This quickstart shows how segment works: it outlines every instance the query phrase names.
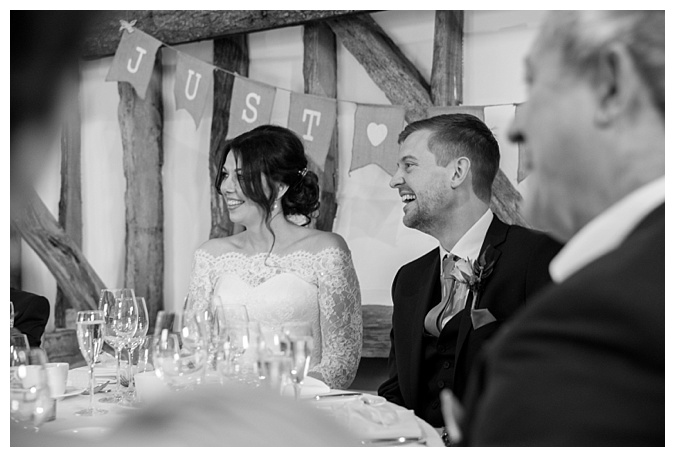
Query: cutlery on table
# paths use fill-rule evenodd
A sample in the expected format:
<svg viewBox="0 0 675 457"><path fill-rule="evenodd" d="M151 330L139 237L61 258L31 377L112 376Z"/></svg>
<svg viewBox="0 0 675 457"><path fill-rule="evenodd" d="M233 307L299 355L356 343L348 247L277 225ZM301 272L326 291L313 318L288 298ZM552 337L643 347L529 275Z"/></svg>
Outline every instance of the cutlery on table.
<svg viewBox="0 0 675 457"><path fill-rule="evenodd" d="M111 381L107 381L95 387L94 388L94 394L101 392L110 382ZM87 389L80 394L85 395L89 395L89 390Z"/></svg>
<svg viewBox="0 0 675 457"><path fill-rule="evenodd" d="M349 392L347 393L322 394L317 395L312 399L319 400L320 400L324 398L337 398L342 397L359 396L363 395L362 393L358 392Z"/></svg>
<svg viewBox="0 0 675 457"><path fill-rule="evenodd" d="M417 444L422 445L426 444L426 437L398 437L396 438L382 438L362 440L360 445L369 446L390 446L412 444Z"/></svg>

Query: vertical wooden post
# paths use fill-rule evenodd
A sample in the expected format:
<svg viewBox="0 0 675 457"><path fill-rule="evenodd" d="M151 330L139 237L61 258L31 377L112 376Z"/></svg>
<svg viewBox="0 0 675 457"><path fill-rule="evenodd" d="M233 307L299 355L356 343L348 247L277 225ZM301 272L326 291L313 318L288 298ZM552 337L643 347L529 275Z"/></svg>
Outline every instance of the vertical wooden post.
<svg viewBox="0 0 675 457"><path fill-rule="evenodd" d="M439 106L461 105L463 98L463 35L464 11L435 11L435 22L433 56L431 80L431 95L434 105Z"/></svg>
<svg viewBox="0 0 675 457"><path fill-rule="evenodd" d="M163 120L161 56L162 54L158 53L150 82L144 100L139 97L129 83L121 82L117 84L120 97L118 112L122 141L124 170L127 185L125 194L126 216L126 245L125 286L134 289L137 296L144 297L147 304L151 327L153 327L156 314L163 306L164 245L163 240L163 195L162 180L163 146L162 140Z"/></svg>
<svg viewBox="0 0 675 457"><path fill-rule="evenodd" d="M21 234L15 229L14 225L10 224L10 287L18 289L21 289L22 285L21 272Z"/></svg>
<svg viewBox="0 0 675 457"><path fill-rule="evenodd" d="M224 149L229 123L229 114L234 76L225 73L217 70L214 74L214 99L210 141L209 164L211 204L211 228L209 238L217 238L231 235L238 230L230 220L222 197L216 191L214 186L218 171L220 155ZM247 35L243 34L214 40L213 47L213 65L234 72L247 77L249 64Z"/></svg>
<svg viewBox="0 0 675 457"><path fill-rule="evenodd" d="M336 38L330 27L322 23L305 24L303 38L304 49L303 72L305 93L331 98L337 98L337 67ZM316 228L325 231L332 231L333 224L337 208L336 196L338 164L338 143L337 120L336 122L323 173L317 165L310 162L310 169L318 174L321 193L319 214L316 220Z"/></svg>
<svg viewBox="0 0 675 457"><path fill-rule="evenodd" d="M59 224L77 247L82 249L82 205L81 182L81 128L79 108L79 103L73 103L73 109L64 125L61 138L61 185L59 207ZM55 328L66 328L66 310L73 307L65 298L60 286L57 290L56 300L54 308Z"/></svg>

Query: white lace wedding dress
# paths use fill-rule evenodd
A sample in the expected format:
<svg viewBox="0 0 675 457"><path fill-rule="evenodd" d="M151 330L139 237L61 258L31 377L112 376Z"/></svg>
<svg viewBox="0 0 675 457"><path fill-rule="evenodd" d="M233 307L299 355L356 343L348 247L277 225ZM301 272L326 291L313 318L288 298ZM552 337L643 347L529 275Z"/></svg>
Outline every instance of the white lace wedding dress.
<svg viewBox="0 0 675 457"><path fill-rule="evenodd" d="M201 248L195 252L189 290L193 307L205 308L210 305L213 294L218 294L223 304L243 304L247 306L250 320L259 322L263 326L278 327L289 321L305 321L313 323L314 345L310 363L310 372L319 373L331 388L346 389L354 379L360 358L362 339L362 322L360 288L349 252L333 247L314 253L299 251L284 255L262 253L251 256L232 252L214 256Z"/></svg>

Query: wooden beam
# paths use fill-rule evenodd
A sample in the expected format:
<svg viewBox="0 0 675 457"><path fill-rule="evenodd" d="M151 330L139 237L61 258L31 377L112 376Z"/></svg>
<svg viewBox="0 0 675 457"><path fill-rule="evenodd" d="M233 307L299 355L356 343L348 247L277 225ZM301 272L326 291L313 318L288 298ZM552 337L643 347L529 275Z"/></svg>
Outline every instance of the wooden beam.
<svg viewBox="0 0 675 457"><path fill-rule="evenodd" d="M13 224L10 224L10 287L17 289L21 289L22 285L21 272L21 235L15 228Z"/></svg>
<svg viewBox="0 0 675 457"><path fill-rule="evenodd" d="M73 108L65 122L61 137L61 185L59 205L59 223L75 244L82 249L82 204L81 181L81 128L79 108L79 103L72 103ZM66 328L66 309L74 307L65 299L62 289L58 286L54 308L55 328Z"/></svg>
<svg viewBox="0 0 675 457"><path fill-rule="evenodd" d="M433 55L431 79L431 95L434 105L443 106L458 105L462 104L462 96L463 88L462 84L463 72L463 35L464 11L436 11L435 16Z"/></svg>
<svg viewBox="0 0 675 457"><path fill-rule="evenodd" d="M218 171L219 160L224 149L229 125L229 115L234 76L216 70L214 74L214 91L213 110L210 139L209 163L211 206L211 228L209 238L217 238L231 235L240 230L230 221L223 197L217 193L214 187ZM247 77L249 67L248 44L247 36L242 34L214 40L213 47L213 65L234 72Z"/></svg>
<svg viewBox="0 0 675 457"><path fill-rule="evenodd" d="M404 55L376 22L368 14L358 16L327 20L327 22L339 40L364 68L373 80L385 94L392 104L405 106L406 110L406 120L410 122L426 117L426 108L432 104L429 92L429 85L408 58Z"/></svg>
<svg viewBox="0 0 675 457"><path fill-rule="evenodd" d="M522 201L522 197L519 192L515 189L511 182L501 169L498 169L495 179L492 186L492 195L490 205L491 210L505 223L519 225L525 227L531 227L520 213L519 208Z"/></svg>
<svg viewBox="0 0 675 457"><path fill-rule="evenodd" d="M172 45L220 38L225 36L256 32L276 28L301 25L306 23L355 14L359 14L364 11L350 10L228 10L224 11L202 10L133 10L127 11L120 10L116 11L104 11L92 22L89 33L83 45L83 57L90 59L111 55L116 51L120 38L120 20L137 21L135 26L166 44Z"/></svg>
<svg viewBox="0 0 675 457"><path fill-rule="evenodd" d="M145 297L152 329L156 313L163 308L164 251L163 228L163 195L162 180L163 146L162 140L163 126L162 80L161 53L158 53L150 82L144 99L140 98L130 84L125 82L118 83L119 98L118 117L122 139L124 172L127 184L125 194L126 216L126 240L125 287L133 288L137 296Z"/></svg>
<svg viewBox="0 0 675 457"><path fill-rule="evenodd" d="M303 65L304 87L305 93L331 98L337 98L337 59L335 35L327 25L321 23L305 25L303 34L304 54ZM337 208L336 193L336 185L338 169L338 131L336 122L323 173L319 167L310 161L310 169L318 174L320 191L321 190L319 214L315 222L315 228L331 232Z"/></svg>
<svg viewBox="0 0 675 457"><path fill-rule="evenodd" d="M55 278L65 297L72 306L78 310L96 309L100 290L106 287L88 262L80 249L64 231L51 213L34 191L31 189L24 191L25 203L11 221L12 225L43 261Z"/></svg>

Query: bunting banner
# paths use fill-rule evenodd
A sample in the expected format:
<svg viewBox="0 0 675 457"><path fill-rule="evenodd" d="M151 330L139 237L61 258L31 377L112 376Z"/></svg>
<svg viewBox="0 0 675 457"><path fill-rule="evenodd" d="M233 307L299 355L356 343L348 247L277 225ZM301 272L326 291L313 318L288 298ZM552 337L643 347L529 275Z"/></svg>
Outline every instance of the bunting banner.
<svg viewBox="0 0 675 457"><path fill-rule="evenodd" d="M112 64L106 77L106 81L118 81L129 82L134 88L139 97L144 99L154 66L157 51L162 43L153 37L137 29L133 29L132 33L125 29L122 35L121 39L113 59Z"/></svg>
<svg viewBox="0 0 675 457"><path fill-rule="evenodd" d="M398 137L403 128L405 112L404 107L392 106L357 105L355 116L355 127L350 172L357 169L373 163L378 165L389 174L393 176L396 171L396 158L399 150Z"/></svg>
<svg viewBox="0 0 675 457"><path fill-rule="evenodd" d="M291 92L288 121L288 128L298 134L303 141L305 152L310 159L323 171L337 117L337 102L333 99Z"/></svg>
<svg viewBox="0 0 675 457"><path fill-rule="evenodd" d="M350 172L370 164L376 164L392 176L395 172L398 149L398 136L404 125L405 108L400 106L382 105L368 105L342 100L298 93L252 80L187 55L134 27L136 21L120 21L122 33L120 41L105 81L122 81L131 83L139 97L144 99L151 78L157 52L161 45L170 48L177 53L174 93L176 108L188 110L198 128L205 111L205 107L214 90L214 70L234 75L227 140L233 138L258 126L270 123L277 90L290 91L290 106L287 127L299 135L303 142L307 156L323 171L336 124L338 101L356 104L352 158ZM427 118L443 114L464 113L475 115L485 123L484 106L427 107ZM524 148L518 145L518 159L517 182L524 180L528 173ZM516 105L515 116L518 117L519 105Z"/></svg>
<svg viewBox="0 0 675 457"><path fill-rule="evenodd" d="M470 114L478 117L481 121L485 122L484 107L482 106L435 106L427 108L427 117L431 118L439 115L448 114Z"/></svg>
<svg viewBox="0 0 675 457"><path fill-rule="evenodd" d="M236 76L233 87L230 110L229 123L227 138L233 138L258 126L266 124L270 122L276 91L274 87L245 78Z"/></svg>
<svg viewBox="0 0 675 457"><path fill-rule="evenodd" d="M519 141L518 144L518 160L517 181L518 185L529 175L529 171L526 165L527 161L525 148ZM514 122L518 118L519 114L519 110L521 109L522 104L517 104L515 107ZM521 111L520 115L522 115Z"/></svg>
<svg viewBox="0 0 675 457"><path fill-rule="evenodd" d="M174 95L176 103L176 109L183 109L187 110L194 120L197 128L198 128L206 105L213 88L213 67L202 61L180 53L177 57L174 91Z"/></svg>

